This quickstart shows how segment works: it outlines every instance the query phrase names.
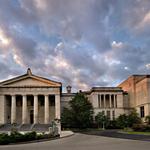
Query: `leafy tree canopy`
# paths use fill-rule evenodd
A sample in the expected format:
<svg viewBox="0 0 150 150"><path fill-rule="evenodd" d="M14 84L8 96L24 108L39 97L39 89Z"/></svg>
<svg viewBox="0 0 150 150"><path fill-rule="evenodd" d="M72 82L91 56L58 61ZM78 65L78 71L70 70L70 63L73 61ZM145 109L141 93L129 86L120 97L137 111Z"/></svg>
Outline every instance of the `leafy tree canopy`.
<svg viewBox="0 0 150 150"><path fill-rule="evenodd" d="M136 111L137 110L132 110L129 115L124 114L120 115L117 119L117 125L121 128L129 127L133 127L134 124L140 124L141 123L141 119Z"/></svg>
<svg viewBox="0 0 150 150"><path fill-rule="evenodd" d="M85 97L83 93L77 93L73 99L69 102L70 106L69 110L68 108L64 108L62 115L62 125L65 127L82 128L87 128L91 126L93 121L93 109L92 105L87 98L88 97Z"/></svg>
<svg viewBox="0 0 150 150"><path fill-rule="evenodd" d="M109 125L110 121L110 119L106 116L105 116L104 112L99 112L95 117L95 122L97 123L98 127L103 128L107 127Z"/></svg>
<svg viewBox="0 0 150 150"><path fill-rule="evenodd" d="M148 122L146 123L150 125L150 116L146 116L145 119L145 121Z"/></svg>

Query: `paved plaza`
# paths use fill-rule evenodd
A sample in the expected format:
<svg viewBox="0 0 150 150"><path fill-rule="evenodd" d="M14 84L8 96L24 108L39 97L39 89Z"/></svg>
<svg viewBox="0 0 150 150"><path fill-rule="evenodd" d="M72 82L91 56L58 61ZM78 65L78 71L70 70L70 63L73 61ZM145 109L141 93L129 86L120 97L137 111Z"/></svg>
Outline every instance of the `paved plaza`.
<svg viewBox="0 0 150 150"><path fill-rule="evenodd" d="M49 141L45 142L33 143L28 144L12 145L0 146L0 150L149 150L150 148L150 142L141 141L133 140L121 139L115 138L111 138L93 135L89 135L81 134L78 133L74 135L69 137L56 140Z"/></svg>

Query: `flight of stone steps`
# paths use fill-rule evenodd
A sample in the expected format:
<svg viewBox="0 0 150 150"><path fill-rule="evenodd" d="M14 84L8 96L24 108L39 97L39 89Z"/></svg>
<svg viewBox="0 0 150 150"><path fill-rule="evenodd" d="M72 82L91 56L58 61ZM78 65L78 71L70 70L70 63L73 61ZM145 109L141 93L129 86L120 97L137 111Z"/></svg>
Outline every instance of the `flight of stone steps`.
<svg viewBox="0 0 150 150"><path fill-rule="evenodd" d="M1 133L3 131L10 131L14 130L21 131L31 131L44 132L49 131L49 127L51 127L51 125L49 124L3 124L5 125L0 125L0 129Z"/></svg>

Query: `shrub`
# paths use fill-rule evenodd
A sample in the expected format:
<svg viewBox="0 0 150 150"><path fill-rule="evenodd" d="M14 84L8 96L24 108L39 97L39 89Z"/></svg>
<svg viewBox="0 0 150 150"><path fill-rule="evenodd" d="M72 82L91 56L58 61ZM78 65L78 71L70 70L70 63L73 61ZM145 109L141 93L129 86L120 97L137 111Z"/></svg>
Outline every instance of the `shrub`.
<svg viewBox="0 0 150 150"><path fill-rule="evenodd" d="M105 116L104 112L99 112L95 117L95 121L98 126L98 128L107 128L108 127L110 123L110 119L106 116Z"/></svg>
<svg viewBox="0 0 150 150"><path fill-rule="evenodd" d="M4 134L0 134L0 144L6 144L19 142L28 141L35 140L37 137L36 132L32 132L24 134L21 134L15 131L14 133L13 131L10 135L3 133Z"/></svg>
<svg viewBox="0 0 150 150"><path fill-rule="evenodd" d="M115 120L111 120L110 119L109 124L107 128L108 129L117 129L121 127L118 127L117 122L116 120Z"/></svg>
<svg viewBox="0 0 150 150"><path fill-rule="evenodd" d="M148 122L146 123L150 125L150 116L146 116L145 119L145 121Z"/></svg>
<svg viewBox="0 0 150 150"><path fill-rule="evenodd" d="M12 132L9 137L9 142L12 143L24 141L24 135L21 134L17 132Z"/></svg>
<svg viewBox="0 0 150 150"><path fill-rule="evenodd" d="M120 128L126 128L128 125L128 116L125 114L120 115L117 119L116 118L117 126Z"/></svg>
<svg viewBox="0 0 150 150"><path fill-rule="evenodd" d="M133 125L132 129L135 131L144 132L150 132L150 125L138 124L134 125Z"/></svg>
<svg viewBox="0 0 150 150"><path fill-rule="evenodd" d="M22 134L18 132L14 131L9 135L5 133L1 134L0 135L0 145L4 145L6 144L13 143L22 142L35 140L40 139L44 139L48 138L57 137L58 135L56 136L48 134L43 134L37 135L37 133L35 131L26 133L27 134Z"/></svg>
<svg viewBox="0 0 150 150"><path fill-rule="evenodd" d="M1 144L5 145L3 144L9 144L10 143L10 139L8 134L3 133L1 134L0 135L0 144L3 145Z"/></svg>
<svg viewBox="0 0 150 150"><path fill-rule="evenodd" d="M31 132L24 134L24 140L27 141L35 140L37 136L36 132L34 131L32 132Z"/></svg>
<svg viewBox="0 0 150 150"><path fill-rule="evenodd" d="M137 112L135 111L137 110L134 110L132 111L131 112L129 115L124 114L120 115L117 119L117 126L121 128L133 127L134 124L140 124L141 122L141 118L139 117Z"/></svg>
<svg viewBox="0 0 150 150"><path fill-rule="evenodd" d="M131 127L135 124L140 124L141 123L141 119L136 111L137 110L133 110L128 116L128 127Z"/></svg>

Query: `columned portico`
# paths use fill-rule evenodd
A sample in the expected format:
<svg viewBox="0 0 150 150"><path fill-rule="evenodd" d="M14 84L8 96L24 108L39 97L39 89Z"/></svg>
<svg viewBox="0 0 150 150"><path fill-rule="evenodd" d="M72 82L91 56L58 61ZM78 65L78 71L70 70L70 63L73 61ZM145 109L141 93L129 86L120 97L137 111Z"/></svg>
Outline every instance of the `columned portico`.
<svg viewBox="0 0 150 150"><path fill-rule="evenodd" d="M20 113L20 115L18 115L19 116L21 117L21 123L24 124L29 124L31 123L30 119L30 111L33 111L33 122L34 124L38 124L42 121L39 121L40 117L41 114L39 114L40 106L41 105L39 99L38 94L34 95L34 96L27 94L20 95L22 102L20 106L17 106L17 102L18 102L16 98L17 98L16 95L18 94L10 96L11 98L11 124L16 123L18 123L17 120L17 114L15 113ZM53 121L55 119L60 120L60 112L61 114L60 107L60 96L59 94L51 95L46 94L44 95L39 95L44 97L44 105L43 110L44 108L44 113L43 115L44 119L43 123L45 124L49 124L50 122L50 117L51 119L50 113L51 107L54 111ZM32 102L29 100L32 100L31 97L33 97L33 106L32 105L28 105L28 102ZM21 112L17 112L18 108L19 107L21 108ZM50 101L52 100L52 101L55 103L50 105ZM53 97L51 100L50 96Z"/></svg>
<svg viewBox="0 0 150 150"><path fill-rule="evenodd" d="M60 82L53 81L39 76L33 75L30 69L28 69L26 74L5 81L0 83L0 102L2 109L0 109L0 114L4 115L0 119L0 124L12 124L16 124L20 127L24 126L25 127L29 125L34 124L33 126L37 127L39 123L40 124L49 124L56 119L60 119L60 97L62 85ZM60 130L60 125L59 127L59 132Z"/></svg>

